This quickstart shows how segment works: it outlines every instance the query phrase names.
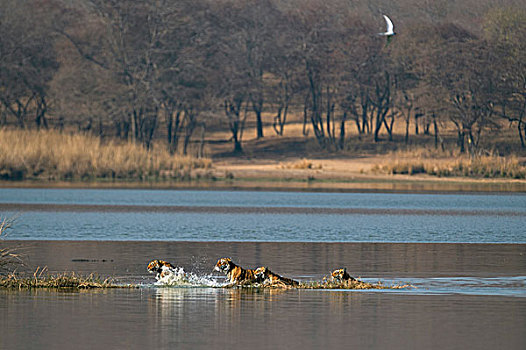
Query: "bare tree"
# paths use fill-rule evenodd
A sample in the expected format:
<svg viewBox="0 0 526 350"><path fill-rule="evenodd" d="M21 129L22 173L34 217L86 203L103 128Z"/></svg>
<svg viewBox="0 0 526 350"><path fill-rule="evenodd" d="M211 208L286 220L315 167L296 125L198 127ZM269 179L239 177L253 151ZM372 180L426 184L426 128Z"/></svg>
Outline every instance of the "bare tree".
<svg viewBox="0 0 526 350"><path fill-rule="evenodd" d="M468 149L472 154L477 150L483 130L489 128L497 126L492 117L495 113L495 72L488 68L493 60L493 53L486 49L487 43L459 27L454 25L443 25L438 28L439 39L437 38L435 50L432 51L432 60L433 68L430 72L429 76L436 92L441 91L440 95L435 92L435 96L450 106L449 118L456 128L458 136L458 145L461 152L465 151L467 141Z"/></svg>
<svg viewBox="0 0 526 350"><path fill-rule="evenodd" d="M512 124L516 123L517 130L522 148L526 148L526 10L515 7L495 8L486 15L485 22L485 29L489 42L490 49L497 53L492 69L498 74L496 94L500 108L500 115L506 119Z"/></svg>
<svg viewBox="0 0 526 350"><path fill-rule="evenodd" d="M53 13L46 5L29 1L0 0L0 7L4 10L0 11L0 58L0 101L5 111L14 117L18 126L22 129L26 127L31 116L37 128L48 126L47 115L49 108L48 86L58 67L54 45L55 38L49 26L50 21Z"/></svg>
<svg viewBox="0 0 526 350"><path fill-rule="evenodd" d="M319 145L323 148L330 148L337 143L336 127L337 109L343 96L342 85L342 71L345 54L342 45L346 32L343 24L344 14L339 14L328 4L317 2L311 2L294 19L296 28L302 33L303 44L302 56L304 63L306 78L304 82L304 114L305 120L309 120Z"/></svg>

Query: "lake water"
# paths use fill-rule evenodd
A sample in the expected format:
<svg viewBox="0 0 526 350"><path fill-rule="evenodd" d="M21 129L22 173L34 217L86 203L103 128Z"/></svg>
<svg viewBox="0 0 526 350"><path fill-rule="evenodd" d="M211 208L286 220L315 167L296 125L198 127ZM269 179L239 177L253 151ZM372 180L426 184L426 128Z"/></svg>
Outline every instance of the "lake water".
<svg viewBox="0 0 526 350"><path fill-rule="evenodd" d="M10 235L10 239L71 240L132 240L243 241L355 242L453 242L526 243L525 221L526 217L526 194L502 195L362 193L305 193L283 192L215 191L121 190L27 189L0 189L0 215L8 216L21 215Z"/></svg>
<svg viewBox="0 0 526 350"><path fill-rule="evenodd" d="M526 344L526 196L521 194L507 195L308 193L281 192L0 189L0 216L20 215L3 246L16 247L25 257L27 272L45 266L50 273L69 271L115 278L116 283L138 283L138 289L90 291L0 291L0 349L180 348L195 349L236 347L262 349L347 349L351 348L388 349L424 348L429 349L524 349ZM226 255L244 267L268 266L272 271L303 281L320 280L335 268L346 267L351 274L369 282L381 281L386 284L407 283L413 287L400 290L359 291L331 290L257 290L212 288L201 282L190 286L157 286L145 267L149 260L157 258L165 259L206 281L222 284L224 277L211 271L215 260Z"/></svg>

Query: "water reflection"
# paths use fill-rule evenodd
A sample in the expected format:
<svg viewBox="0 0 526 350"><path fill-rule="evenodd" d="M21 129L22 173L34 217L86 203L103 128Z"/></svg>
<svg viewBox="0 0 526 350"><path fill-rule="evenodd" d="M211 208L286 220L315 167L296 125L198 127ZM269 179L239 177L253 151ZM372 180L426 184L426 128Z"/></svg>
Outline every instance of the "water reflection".
<svg viewBox="0 0 526 350"><path fill-rule="evenodd" d="M247 319L266 318L278 296L287 292L280 290L232 289L210 288L158 288L148 297L148 310L149 318L153 319L153 324L162 339L190 338L200 344L218 345L228 343L238 338L255 337L245 340L258 339L257 330L246 326ZM219 341L217 337L222 337Z"/></svg>
<svg viewBox="0 0 526 350"><path fill-rule="evenodd" d="M231 318L236 309L242 308L244 303L250 303L250 308L256 312L264 308L265 304L275 301L277 297L291 291L279 289L239 288L212 288L190 287L160 287L156 288L149 301L151 308L161 320L167 320L178 319L182 320L186 319L195 311L191 305L208 305L214 308L216 315L229 315Z"/></svg>
<svg viewBox="0 0 526 350"><path fill-rule="evenodd" d="M400 294L379 292L296 290L266 290L199 288L142 288L138 289L72 292L38 291L0 291L0 311L3 321L0 331L0 349L38 348L70 349L73 343L76 349L113 348L139 349L150 348L237 348L338 349L361 348L373 349L452 348L501 349L522 349L526 343L524 332L526 325L526 303L524 298L510 298L501 296Z"/></svg>
<svg viewBox="0 0 526 350"><path fill-rule="evenodd" d="M159 288L150 298L150 314L156 318L155 326L163 331L160 339L192 339L194 345L219 347L233 345L243 348L255 347L314 348L344 348L353 347L403 349L410 348L435 348L434 339L441 338L440 348L461 347L489 348L501 345L513 347L525 343L520 328L526 325L524 320L515 319L513 308L520 314L525 311L526 304L519 299L510 300L452 295L435 296L349 291L216 289ZM478 325L472 324L475 317Z"/></svg>

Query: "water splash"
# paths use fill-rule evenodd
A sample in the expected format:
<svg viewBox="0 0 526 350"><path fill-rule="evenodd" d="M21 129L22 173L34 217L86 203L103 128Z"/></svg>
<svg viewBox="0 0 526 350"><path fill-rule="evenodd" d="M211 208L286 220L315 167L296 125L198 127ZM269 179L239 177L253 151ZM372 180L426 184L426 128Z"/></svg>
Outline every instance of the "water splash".
<svg viewBox="0 0 526 350"><path fill-rule="evenodd" d="M211 276L200 276L190 272L185 272L182 267L177 267L171 270L165 275L159 278L155 284L155 285L160 286L189 287L220 287L224 285Z"/></svg>

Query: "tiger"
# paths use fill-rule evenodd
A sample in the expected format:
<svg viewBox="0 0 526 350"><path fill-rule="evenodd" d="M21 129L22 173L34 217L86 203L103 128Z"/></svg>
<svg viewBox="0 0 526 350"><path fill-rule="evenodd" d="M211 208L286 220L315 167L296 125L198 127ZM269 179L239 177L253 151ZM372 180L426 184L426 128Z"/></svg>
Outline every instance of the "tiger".
<svg viewBox="0 0 526 350"><path fill-rule="evenodd" d="M270 271L267 267L260 267L255 270L255 276L257 280L265 285L282 285L298 287L299 283L296 281L289 278L283 277Z"/></svg>
<svg viewBox="0 0 526 350"><path fill-rule="evenodd" d="M222 272L227 275L227 281L232 284L250 283L256 282L255 270L251 269L244 269L232 262L231 258L220 258L217 262L214 268L215 272L216 271Z"/></svg>
<svg viewBox="0 0 526 350"><path fill-rule="evenodd" d="M147 268L150 273L156 273L156 279L159 280L174 272L175 271L175 267L170 263L166 261L162 260L159 260L155 259L157 260L153 260L148 264Z"/></svg>
<svg viewBox="0 0 526 350"><path fill-rule="evenodd" d="M351 276L347 273L346 268L342 268L334 270L331 274L332 278L332 279L340 282L347 281L356 281L356 279Z"/></svg>

